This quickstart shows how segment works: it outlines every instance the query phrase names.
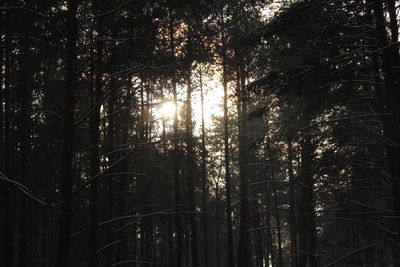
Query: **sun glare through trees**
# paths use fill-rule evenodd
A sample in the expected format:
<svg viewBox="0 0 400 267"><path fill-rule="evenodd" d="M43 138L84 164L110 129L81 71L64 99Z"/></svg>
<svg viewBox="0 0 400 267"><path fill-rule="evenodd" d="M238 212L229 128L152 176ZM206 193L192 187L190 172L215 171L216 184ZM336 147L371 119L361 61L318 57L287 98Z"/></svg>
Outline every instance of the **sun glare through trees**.
<svg viewBox="0 0 400 267"><path fill-rule="evenodd" d="M172 119L174 116L177 108L176 107L173 101L167 101L163 103L162 102L159 112L160 116L166 119Z"/></svg>
<svg viewBox="0 0 400 267"><path fill-rule="evenodd" d="M0 6L0 267L21 267L283 267L400 267L400 101L399 0L106 0L2 0Z"/></svg>

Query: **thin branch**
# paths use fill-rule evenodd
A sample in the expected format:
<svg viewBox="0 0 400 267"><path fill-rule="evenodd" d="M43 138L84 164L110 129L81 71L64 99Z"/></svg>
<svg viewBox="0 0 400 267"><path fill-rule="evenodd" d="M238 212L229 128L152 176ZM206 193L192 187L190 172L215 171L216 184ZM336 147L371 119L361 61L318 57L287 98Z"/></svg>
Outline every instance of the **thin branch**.
<svg viewBox="0 0 400 267"><path fill-rule="evenodd" d="M41 205L51 207L57 206L54 204L50 204L46 202L38 197L37 197L31 192L30 191L28 187L16 181L9 178L1 172L0 173L0 180L5 182L14 186L20 191L27 196Z"/></svg>
<svg viewBox="0 0 400 267"><path fill-rule="evenodd" d="M150 213L139 215L128 215L114 218L110 220L105 221L97 224L99 225L97 226L102 226L106 224L112 223L117 221L129 219L140 219L148 217L160 215L164 215L191 214L201 214L204 212L188 211L171 212L167 212L161 211L163 212L158 212Z"/></svg>
<svg viewBox="0 0 400 267"><path fill-rule="evenodd" d="M154 264L157 262L146 261L133 259L131 260L127 260L118 262L113 264L113 266L117 266L127 264L133 263L148 264Z"/></svg>
<svg viewBox="0 0 400 267"><path fill-rule="evenodd" d="M381 240L372 244L361 247L354 250L348 253L342 257L326 265L326 267L328 267L336 264L340 262L350 256L351 256L356 253L365 249L367 249L378 245L384 241L386 240Z"/></svg>

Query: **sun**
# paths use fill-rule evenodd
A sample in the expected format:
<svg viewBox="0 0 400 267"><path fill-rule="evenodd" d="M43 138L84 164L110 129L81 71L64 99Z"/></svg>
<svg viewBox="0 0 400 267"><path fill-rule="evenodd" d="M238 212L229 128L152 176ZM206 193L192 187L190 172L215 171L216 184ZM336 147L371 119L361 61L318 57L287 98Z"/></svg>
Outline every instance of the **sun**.
<svg viewBox="0 0 400 267"><path fill-rule="evenodd" d="M212 127L214 121L213 117L215 116L218 117L223 115L222 102L223 104L223 90L221 85L220 85L218 76L220 73L216 71L216 73L209 76L203 76L204 108L204 120L206 128ZM193 93L192 109L193 107L193 119L196 123L195 126L195 130L200 131L201 124L202 118L202 112L201 101L200 90L198 90Z"/></svg>
<svg viewBox="0 0 400 267"><path fill-rule="evenodd" d="M167 101L162 104L159 111L160 115L161 116L165 119L170 119L174 117L176 111L176 107L173 101Z"/></svg>

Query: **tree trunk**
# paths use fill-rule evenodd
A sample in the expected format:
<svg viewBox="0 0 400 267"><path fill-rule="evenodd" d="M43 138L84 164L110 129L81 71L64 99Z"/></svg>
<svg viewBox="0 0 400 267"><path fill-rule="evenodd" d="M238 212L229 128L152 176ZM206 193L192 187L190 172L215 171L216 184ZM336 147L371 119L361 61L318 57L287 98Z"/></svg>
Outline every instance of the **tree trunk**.
<svg viewBox="0 0 400 267"><path fill-rule="evenodd" d="M314 186L312 168L313 148L312 150L311 138L308 133L304 133L301 142L301 166L299 174L300 176L300 184L299 191L300 197L299 208L300 218L299 225L300 223L299 236L299 266L304 267L308 266L313 267L317 267L316 254L316 245L315 247L316 239L315 217L314 202ZM306 119L307 123L310 121L307 114L303 115Z"/></svg>
<svg viewBox="0 0 400 267"><path fill-rule="evenodd" d="M269 262L271 265L273 267L275 266L275 259L274 246L274 242L271 227L271 218L269 198L269 193L266 197L266 213L267 241L266 239L267 244L266 246L267 266L270 266Z"/></svg>
<svg viewBox="0 0 400 267"><path fill-rule="evenodd" d="M56 265L59 267L67 267L69 262L69 254L72 208L72 172L73 150L74 120L74 100L76 64L77 25L77 11L78 5L76 0L69 0L67 3L67 23L66 40L67 52L65 70L66 68L65 81L64 112L63 146L62 151L61 184L61 188L60 188L62 204L61 205L61 212L59 220L59 238Z"/></svg>
<svg viewBox="0 0 400 267"><path fill-rule="evenodd" d="M296 184L294 175L293 170L293 159L292 142L292 138L289 133L287 144L288 145L287 149L288 165L289 187L289 196L290 208L289 213L290 235L290 239L291 243L290 247L291 257L291 266L294 267L298 266L297 239L297 233L296 210L296 187L295 189Z"/></svg>
<svg viewBox="0 0 400 267"><path fill-rule="evenodd" d="M28 165L27 167L29 149L30 145L29 144L29 116L28 116L30 104L29 103L29 74L28 75L29 68L28 63L29 61L28 56L29 50L28 39L24 36L21 41L22 50L21 61L21 84L19 97L20 101L20 150L19 154L20 158L20 183L26 186L27 182ZM26 266L27 253L26 249L27 235L27 200L25 195L21 193L20 202L20 221L19 252L19 266L22 267Z"/></svg>
<svg viewBox="0 0 400 267"><path fill-rule="evenodd" d="M90 117L90 144L93 146L90 152L90 177L92 178L100 173L100 124L100 106L97 102L101 99L102 75L102 65L103 63L101 59L103 52L103 43L101 40L97 40L96 50L96 54L97 61L95 69L95 76L94 87L91 92L91 105L92 113ZM88 267L97 267L97 236L98 226L97 228L98 220L98 178L90 183L90 212L89 235L89 244ZM101 17L98 22L97 29L98 34L97 39L101 39L103 30L102 21Z"/></svg>
<svg viewBox="0 0 400 267"><path fill-rule="evenodd" d="M189 216L190 226L190 239L192 267L199 267L197 231L197 217L196 213L195 192L194 162L194 143L192 125L192 116L191 95L192 91L191 80L191 68L189 68L187 76L187 96L186 100L187 104L186 117L186 137L187 149L188 179L189 210L192 212Z"/></svg>
<svg viewBox="0 0 400 267"><path fill-rule="evenodd" d="M273 194L275 210L275 217L277 230L278 248L278 267L283 267L283 258L282 245L281 226L281 221L280 216L278 199L276 186L276 182L273 182ZM275 181L275 177L274 168L272 164L271 167L271 177L273 181ZM272 160L272 155L270 155L270 160Z"/></svg>
<svg viewBox="0 0 400 267"><path fill-rule="evenodd" d="M113 151L115 148L114 140L115 138L115 113L114 115L115 107L115 94L111 94L107 104L107 112L109 115L108 119L107 138L108 163L109 167L115 162L115 154ZM111 171L107 173L107 179L105 187L107 188L107 219L109 220L113 219L115 215L114 208L114 198L115 184L114 180L115 176ZM112 223L108 223L106 227L106 240L107 244L111 244L114 240L114 234L113 232L114 228ZM114 245L107 248L106 257L106 266L112 266L114 259ZM111 81L109 90L113 90L113 86L116 86L113 81Z"/></svg>
<svg viewBox="0 0 400 267"><path fill-rule="evenodd" d="M5 56L4 65L4 174L8 177L10 176L11 148L11 127L10 120L11 110L10 106L11 82L11 51L11 33L7 31L5 37L4 58ZM3 230L4 242L3 246L4 250L3 263L5 267L11 267L13 264L14 247L13 242L14 237L13 222L13 216L11 208L12 187L8 184L2 183L2 199L4 210L4 228Z"/></svg>
<svg viewBox="0 0 400 267"><path fill-rule="evenodd" d="M233 237L232 214L232 208L231 185L230 156L229 137L229 131L228 108L228 80L227 65L226 44L225 35L222 31L221 35L222 41L222 52L223 88L224 92L223 103L223 110L224 132L224 153L225 161L224 159L225 171L225 179L226 201L226 210L227 232L228 266L233 267L235 266L233 248ZM224 15L222 13L221 18L222 27L224 30L225 24L224 19Z"/></svg>
<svg viewBox="0 0 400 267"><path fill-rule="evenodd" d="M182 254L183 250L182 241L182 236L181 217L179 213L181 212L181 200L179 172L179 143L178 139L179 135L178 128L178 112L175 112L173 122L173 149L174 153L173 158L173 173L174 177L175 197L175 212L177 213L175 216L176 238L176 248L175 252L176 260L176 267L182 267ZM175 59L174 29L174 21L171 9L170 11L169 18L170 49L172 55ZM171 75L172 89L174 103L175 107L178 107L177 85L176 78L176 72L174 68Z"/></svg>
<svg viewBox="0 0 400 267"><path fill-rule="evenodd" d="M396 12L395 1L391 0L386 0L387 10L389 14L390 32L390 39L387 35L385 13L382 0L371 1L373 8L378 40L381 48L386 47L381 54L383 75L384 79L386 92L384 102L388 103L387 108L393 114L389 122L391 126L384 127L385 135L395 144L400 144L400 89L399 84L400 80L399 75L400 75L398 67L400 59L398 45L394 45L398 42L398 25ZM398 262L394 266L400 267L400 242L399 238L400 230L400 152L399 146L391 145L386 146L387 152L387 158L392 178L393 206L395 212L393 221L394 229L397 234L396 241L396 245L393 250L394 259Z"/></svg>
<svg viewBox="0 0 400 267"><path fill-rule="evenodd" d="M215 218L216 226L215 224L216 230L216 255L217 267L219 267L221 266L220 247L220 216L219 203L220 199L219 192L219 184L218 186L219 181L215 182L216 186L215 207Z"/></svg>
<svg viewBox="0 0 400 267"><path fill-rule="evenodd" d="M248 219L249 207L247 198L248 196L247 184L248 179L247 160L248 156L247 145L248 140L247 135L247 95L245 85L245 73L244 66L240 65L238 72L238 82L239 86L238 91L238 108L239 128L238 126L239 134L239 164L240 186L240 225L239 242L237 266L239 267L246 266L252 266L251 260L250 241L248 230Z"/></svg>
<svg viewBox="0 0 400 267"><path fill-rule="evenodd" d="M205 125L204 110L204 94L203 89L202 70L200 65L199 75L200 73L200 82L201 104L201 163L202 183L202 187L203 221L203 242L204 262L204 266L208 266L208 240L207 236L208 232L207 215L207 195L208 191L207 184L207 176L206 155L207 157L206 143L205 139L206 139Z"/></svg>

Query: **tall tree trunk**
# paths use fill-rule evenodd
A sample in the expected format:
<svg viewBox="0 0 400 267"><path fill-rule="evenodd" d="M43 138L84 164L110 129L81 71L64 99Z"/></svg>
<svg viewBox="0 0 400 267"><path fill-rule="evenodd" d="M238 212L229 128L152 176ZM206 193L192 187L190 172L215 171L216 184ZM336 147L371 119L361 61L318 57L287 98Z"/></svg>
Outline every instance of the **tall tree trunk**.
<svg viewBox="0 0 400 267"><path fill-rule="evenodd" d="M224 132L224 154L225 158L224 162L225 168L225 179L226 201L226 209L227 231L228 266L233 267L235 266L234 258L233 245L233 237L232 214L232 207L231 184L230 155L229 138L229 131L228 108L228 79L227 66L226 43L225 36L224 32L221 33L222 43L222 51L223 89L224 93L223 102L223 110ZM225 27L224 16L222 13L221 18L222 29L226 28Z"/></svg>
<svg viewBox="0 0 400 267"><path fill-rule="evenodd" d="M276 183L277 182L273 182L273 193L275 212L275 217L277 230L278 252L278 267L283 267L283 258L282 245L281 226L281 222L279 209L279 205L277 193ZM273 165L271 165L271 177L273 181L275 181L275 174ZM270 155L270 160L272 159L272 155Z"/></svg>
<svg viewBox="0 0 400 267"><path fill-rule="evenodd" d="M390 70L386 73L394 77L387 79L391 82L389 93L389 99L392 99L392 118L394 130L394 142L398 145L394 147L393 158L394 160L392 186L393 198L395 214L394 224L394 228L397 234L395 245L393 252L394 259L396 262L394 267L400 267L400 145L400 79L400 72L399 68L400 62L400 54L398 45L399 39L398 11L397 9L395 0L386 0L387 10L389 14L390 30L390 34L391 38L390 42L393 46L389 50L390 56L388 59L392 59Z"/></svg>
<svg viewBox="0 0 400 267"><path fill-rule="evenodd" d="M77 28L77 13L78 5L77 0L69 0L67 3L66 38L67 54L66 59L66 63L64 107L64 120L63 141L62 156L61 179L61 188L60 188L62 204L61 205L61 212L59 220L59 230L58 228L59 238L56 265L59 267L67 267L69 262L70 237L71 229L72 203L72 172L73 150L74 120L74 99L76 68L76 60Z"/></svg>
<svg viewBox="0 0 400 267"><path fill-rule="evenodd" d="M7 31L5 36L4 59L5 57L4 64L4 174L9 177L10 176L11 148L11 126L10 122L11 108L10 102L11 86L11 48L11 33ZM3 263L5 267L11 267L13 264L14 247L13 242L14 237L13 222L13 215L11 209L12 187L5 183L1 186L2 190L2 199L4 210L4 227L3 231L4 241L4 254Z"/></svg>
<svg viewBox="0 0 400 267"><path fill-rule="evenodd" d="M297 233L296 210L296 196L295 179L293 169L293 159L292 142L292 138L290 133L289 135L287 145L288 168L289 186L289 202L290 206L289 215L290 233L290 237L291 245L290 243L291 261L291 266L294 267L298 266L297 245Z"/></svg>
<svg viewBox="0 0 400 267"><path fill-rule="evenodd" d="M115 149L115 111L116 94L111 94L107 104L108 121L107 136L107 142L108 160L109 168L115 161L115 154L113 150ZM114 182L115 176L111 170L108 174L106 183L107 193L107 219L111 220L115 217L114 204L114 198L115 184ZM114 228L112 223L108 223L106 227L106 240L107 244L111 244L114 240L114 234L113 232ZM114 245L107 248L106 257L106 266L112 266L114 259ZM113 81L111 81L109 90L113 90L113 87L116 86Z"/></svg>
<svg viewBox="0 0 400 267"><path fill-rule="evenodd" d="M219 191L219 180L215 182L216 187L215 206L215 218L216 226L215 224L216 232L216 257L217 265L215 266L219 267L221 266L220 247L220 213L219 204L220 200Z"/></svg>
<svg viewBox="0 0 400 267"><path fill-rule="evenodd" d="M128 142L129 120L131 120L130 113L131 111L130 98L127 98L125 102L126 102L125 107L122 113L121 118L122 123L120 125L121 143L124 147ZM126 179L130 176L122 174L120 189L121 195L120 212L120 216L124 216L131 213L127 209L129 202L130 197L125 196L125 191L128 191L129 187L129 180ZM129 237L130 235L128 230L124 229L122 231L122 227L126 228L122 220L119 228L120 234L119 234L122 241L119 252L120 254L120 261L126 259L129 254ZM123 160L121 163L121 169L120 167L122 173L129 171L127 160ZM124 156L124 153L121 153L121 156Z"/></svg>
<svg viewBox="0 0 400 267"><path fill-rule="evenodd" d="M187 104L186 117L186 134L187 152L188 178L187 176L188 182L189 210L192 212L189 216L190 226L190 243L192 266L197 267L199 266L199 261L197 233L197 217L196 213L195 192L194 162L194 142L192 126L192 114L191 95L192 91L191 80L191 68L189 68L187 76L187 96L186 100Z"/></svg>
<svg viewBox="0 0 400 267"><path fill-rule="evenodd" d="M166 228L167 232L167 241L166 247L167 245L166 258L167 256L166 262L164 262L165 266L173 267L174 263L173 258L173 223L170 215L167 218L167 224ZM163 151L163 164L165 175L166 187L170 189L170 180L168 162L168 154L166 130L166 119L163 115L162 122L162 129ZM171 207L171 195L168 189L165 191L167 204L166 205L168 209ZM166 82L164 79L162 83L161 93L161 97L162 101L165 101L165 98L163 90L166 86Z"/></svg>
<svg viewBox="0 0 400 267"><path fill-rule="evenodd" d="M91 105L92 113L90 117L90 143L92 147L90 154L90 177L94 177L100 173L100 106L98 103L101 97L102 75L102 65L103 63L101 59L103 52L103 42L99 40L102 36L103 28L103 20L101 17L98 22L97 29L98 34L97 36L96 54L97 62L95 68L95 76L94 87L91 92ZM98 178L90 183L90 211L89 234L89 244L88 267L97 267L97 236L98 226L97 228L98 220Z"/></svg>
<svg viewBox="0 0 400 267"><path fill-rule="evenodd" d="M381 53L383 75L385 84L386 93L384 102L387 103L388 110L392 112L392 116L389 122L390 126L384 128L385 134L395 145L389 145L386 147L387 151L387 160L389 164L392 180L393 204L394 212L394 228L397 234L394 238L396 245L393 250L393 256L397 262L394 266L399 267L400 263L400 201L400 149L397 144L400 144L400 89L399 84L400 80L399 75L400 75L398 67L400 60L399 50L397 45L398 39L398 26L396 5L394 0L385 0L389 16L390 34L387 33L386 26L385 12L383 4L383 0L370 1L373 8L378 40L381 48L385 48Z"/></svg>
<svg viewBox="0 0 400 267"><path fill-rule="evenodd" d="M275 266L275 259L274 246L274 242L271 227L271 221L270 202L269 197L270 199L270 193L268 193L266 197L266 217L267 237L267 241L266 239L267 244L266 246L267 266L271 265L273 267Z"/></svg>
<svg viewBox="0 0 400 267"><path fill-rule="evenodd" d="M28 58L29 48L28 39L24 36L21 41L22 50L21 61L21 84L19 97L20 101L20 149L19 155L20 157L20 183L26 186L27 182L28 165L27 167L29 148L29 125L28 127L29 119L29 95L28 91L29 81L28 64L29 60ZM27 203L26 196L21 193L20 202L20 221L19 252L19 266L22 267L26 266L27 253L26 249L27 235Z"/></svg>
<svg viewBox="0 0 400 267"><path fill-rule="evenodd" d="M239 164L240 186L240 230L239 237L238 260L237 267L248 266L252 266L251 260L250 241L249 235L247 231L249 227L248 224L248 217L249 207L247 198L248 196L247 184L248 179L247 160L248 156L247 145L248 140L247 135L247 95L245 85L245 77L246 77L243 63L241 63L238 72L239 87L238 90L238 107L239 129ZM239 60L243 62L243 57Z"/></svg>
<svg viewBox="0 0 400 267"><path fill-rule="evenodd" d="M206 144L205 120L204 113L204 94L203 87L202 70L200 65L199 74L200 81L201 111L201 162L202 184L202 193L203 215L203 244L204 262L204 266L208 266L208 240L207 235L208 235L207 212L207 195L208 191L207 184L207 168L206 163L207 165L206 158L207 155Z"/></svg>
<svg viewBox="0 0 400 267"><path fill-rule="evenodd" d="M178 136L179 138L178 125L178 112L175 112L173 122L173 148L174 152L173 159L173 173L174 177L175 197L175 212L177 213L175 216L176 238L176 248L175 252L176 260L176 267L182 267L182 254L183 250L182 241L182 236L181 217L179 213L181 212L181 200L179 172L179 143ZM174 28L174 21L172 13L170 9L169 20L170 48L172 56L175 58ZM177 82L176 79L176 72L173 68L171 76L173 98L175 107L178 107Z"/></svg>
<svg viewBox="0 0 400 267"><path fill-rule="evenodd" d="M3 76L0 79L0 170L4 173L5 150L4 145L4 105L3 107L4 101L4 94L3 89L4 81ZM5 250L5 220L4 222L5 216L5 209L7 209L5 206L5 201L4 197L8 194L8 186L6 182L0 180L0 204L4 208L0 212L0 219L1 217L0 226L0 252ZM0 49L0 73L3 73L4 67L4 50L5 44L4 46L3 38L0 38L0 41L2 45ZM3 257L5 256L2 252L0 255L0 263L4 263ZM3 23L2 17L0 15L0 23Z"/></svg>
<svg viewBox="0 0 400 267"><path fill-rule="evenodd" d="M299 174L300 176L300 183L299 192L300 196L299 211L300 215L299 244L299 266L304 267L308 266L313 267L317 267L316 254L316 234L315 221L314 198L314 186L312 168L313 149L312 148L311 138L308 133L304 133L301 142L301 166ZM308 124L310 122L307 113L304 116Z"/></svg>

